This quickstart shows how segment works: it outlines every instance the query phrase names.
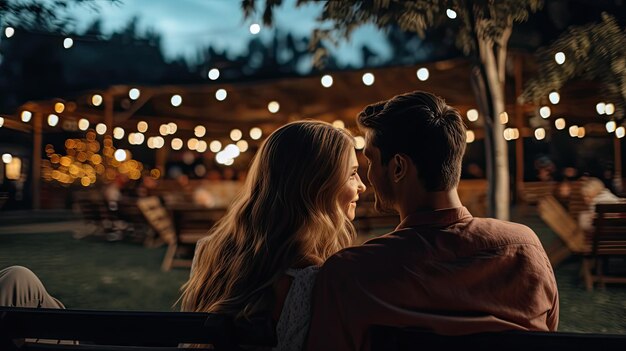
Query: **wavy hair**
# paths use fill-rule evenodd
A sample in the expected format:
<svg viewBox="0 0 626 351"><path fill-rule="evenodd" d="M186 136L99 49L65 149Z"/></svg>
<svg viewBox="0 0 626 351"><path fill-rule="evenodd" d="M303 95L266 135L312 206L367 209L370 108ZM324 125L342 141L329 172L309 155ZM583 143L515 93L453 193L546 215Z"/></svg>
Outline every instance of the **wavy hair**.
<svg viewBox="0 0 626 351"><path fill-rule="evenodd" d="M207 238L198 243L190 279L182 286L182 311L227 313L238 318L249 318L260 313L270 313L275 304L274 285L287 269L298 264L322 264L328 257L351 244L356 235L355 229L338 202L338 194L350 175L350 152L354 147L353 138L346 131L321 121L298 121L283 126L275 131L264 141L253 160L244 187L223 218L211 229Z"/></svg>

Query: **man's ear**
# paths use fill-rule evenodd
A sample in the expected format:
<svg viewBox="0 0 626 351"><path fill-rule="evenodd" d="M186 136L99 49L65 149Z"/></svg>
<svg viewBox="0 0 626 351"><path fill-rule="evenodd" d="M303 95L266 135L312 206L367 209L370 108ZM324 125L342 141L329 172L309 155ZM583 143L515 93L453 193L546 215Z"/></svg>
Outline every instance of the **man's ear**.
<svg viewBox="0 0 626 351"><path fill-rule="evenodd" d="M395 154L392 159L393 160L392 169L392 179L394 183L396 183L403 179L407 174L410 161L406 155L402 154Z"/></svg>

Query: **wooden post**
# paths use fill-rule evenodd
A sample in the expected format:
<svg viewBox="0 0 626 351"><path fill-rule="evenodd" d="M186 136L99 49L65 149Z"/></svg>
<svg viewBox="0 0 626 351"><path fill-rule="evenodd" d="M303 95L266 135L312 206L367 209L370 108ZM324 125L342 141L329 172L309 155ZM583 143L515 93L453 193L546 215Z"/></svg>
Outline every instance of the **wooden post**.
<svg viewBox="0 0 626 351"><path fill-rule="evenodd" d="M104 122L107 129L105 135L113 137L113 131L114 109L114 96L109 90L103 94L104 104L105 104L104 109Z"/></svg>
<svg viewBox="0 0 626 351"><path fill-rule="evenodd" d="M43 114L40 112L35 112L33 117L33 143L31 175L32 175L32 208L36 210L40 209L41 202L40 198L41 176L42 141L42 124Z"/></svg>
<svg viewBox="0 0 626 351"><path fill-rule="evenodd" d="M523 72L523 66L522 57L518 54L514 58L515 68L515 123L520 132L520 137L515 141L516 147L516 157L515 190L515 194L514 198L516 203L520 202L519 196L523 193L524 181L524 122L523 109L522 105L517 102L517 98L522 94Z"/></svg>
<svg viewBox="0 0 626 351"><path fill-rule="evenodd" d="M155 166L161 173L162 177L166 176L165 175L166 168L166 164L169 152L169 147L170 147L167 142L163 147L157 149L156 151L156 155Z"/></svg>
<svg viewBox="0 0 626 351"><path fill-rule="evenodd" d="M614 183L615 191L619 194L623 192L622 177L622 168L621 145L620 138L614 137Z"/></svg>

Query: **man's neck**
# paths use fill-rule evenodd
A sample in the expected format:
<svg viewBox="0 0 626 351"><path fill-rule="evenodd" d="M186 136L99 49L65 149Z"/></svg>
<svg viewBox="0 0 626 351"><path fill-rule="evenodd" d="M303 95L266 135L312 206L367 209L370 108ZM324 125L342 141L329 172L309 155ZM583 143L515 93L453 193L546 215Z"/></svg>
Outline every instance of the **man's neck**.
<svg viewBox="0 0 626 351"><path fill-rule="evenodd" d="M420 212L441 210L451 208L457 208L463 206L459 198L456 188L448 191L427 192L420 195L415 194L412 196L405 196L397 205L397 210L400 215L400 221L404 220L409 214Z"/></svg>

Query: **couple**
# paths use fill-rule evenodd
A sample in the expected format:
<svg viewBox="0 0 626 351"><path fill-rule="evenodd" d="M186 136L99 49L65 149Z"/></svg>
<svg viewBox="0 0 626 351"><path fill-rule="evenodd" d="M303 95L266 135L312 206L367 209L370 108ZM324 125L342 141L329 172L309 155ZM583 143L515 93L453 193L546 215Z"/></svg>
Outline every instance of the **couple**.
<svg viewBox="0 0 626 351"><path fill-rule="evenodd" d="M429 93L416 91L368 106L358 115L358 124L366 135L365 155L368 161L368 178L376 193L376 209L398 211L401 221L396 230L357 247L349 247L355 236L353 224L357 199L365 188L357 172L358 165L352 138L347 132L322 122L304 121L285 125L270 135L256 154L242 193L206 238L198 243L190 278L182 289L182 310L188 311L228 313L240 318L269 314L275 322L278 339L277 350L369 350L368 329L374 325L417 327L448 335L507 330L557 330L559 308L558 293L551 265L535 233L523 225L491 219L473 218L461 203L456 190L459 180L466 135L461 115L441 99ZM48 295L36 276L22 266L0 271L0 304L29 307L64 307Z"/></svg>
<svg viewBox="0 0 626 351"><path fill-rule="evenodd" d="M367 177L376 194L376 209L398 211L401 221L396 230L357 247L349 247L355 236L353 224L357 200L366 187L357 174L358 165L352 138L347 132L322 122L306 121L287 124L270 135L256 154L242 193L206 238L198 243L189 281L182 288L182 310L187 311L228 313L243 319L258 315L271 315L276 324L279 350L360 350L369 348L368 329L374 325L418 327L448 335L507 330L557 330L559 308L558 291L551 265L535 233L524 225L490 219L474 218L460 202L457 192L466 140L465 127L459 112L431 93L416 91L368 106L358 116L358 125L366 134Z"/></svg>

